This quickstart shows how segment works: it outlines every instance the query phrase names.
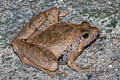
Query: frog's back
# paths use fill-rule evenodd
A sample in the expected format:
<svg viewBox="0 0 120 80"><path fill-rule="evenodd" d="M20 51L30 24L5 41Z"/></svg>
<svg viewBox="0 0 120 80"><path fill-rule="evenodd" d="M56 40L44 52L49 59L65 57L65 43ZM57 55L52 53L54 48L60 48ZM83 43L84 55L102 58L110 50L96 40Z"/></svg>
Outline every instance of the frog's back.
<svg viewBox="0 0 120 80"><path fill-rule="evenodd" d="M65 40L70 34L74 28L73 25L72 25L68 23L63 22L55 24L48 28L43 31L34 37L31 42L34 44L48 46L54 45Z"/></svg>

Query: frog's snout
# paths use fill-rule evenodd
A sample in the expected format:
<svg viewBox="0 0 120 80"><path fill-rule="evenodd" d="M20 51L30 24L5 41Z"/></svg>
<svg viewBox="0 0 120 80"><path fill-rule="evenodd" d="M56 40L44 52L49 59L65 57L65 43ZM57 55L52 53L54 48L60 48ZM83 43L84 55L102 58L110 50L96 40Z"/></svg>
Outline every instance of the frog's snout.
<svg viewBox="0 0 120 80"><path fill-rule="evenodd" d="M95 27L94 28L92 31L92 33L96 36L100 35L99 34L99 29Z"/></svg>

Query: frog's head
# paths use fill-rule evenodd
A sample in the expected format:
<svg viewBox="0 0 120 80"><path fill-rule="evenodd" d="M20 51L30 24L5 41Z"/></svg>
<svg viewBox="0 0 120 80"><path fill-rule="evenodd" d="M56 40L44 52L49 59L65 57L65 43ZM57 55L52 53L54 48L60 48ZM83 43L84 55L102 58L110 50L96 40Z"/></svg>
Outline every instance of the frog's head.
<svg viewBox="0 0 120 80"><path fill-rule="evenodd" d="M79 25L80 35L80 37L83 44L83 47L85 47L95 40L98 36L99 34L99 29L95 27L90 26L90 24L88 22L84 21Z"/></svg>

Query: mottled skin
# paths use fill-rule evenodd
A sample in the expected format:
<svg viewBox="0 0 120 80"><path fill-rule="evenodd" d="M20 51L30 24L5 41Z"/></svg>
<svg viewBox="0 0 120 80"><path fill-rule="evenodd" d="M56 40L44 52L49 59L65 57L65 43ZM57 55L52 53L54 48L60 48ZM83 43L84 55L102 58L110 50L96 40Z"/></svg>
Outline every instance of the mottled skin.
<svg viewBox="0 0 120 80"><path fill-rule="evenodd" d="M32 66L37 68L43 71L48 73L52 78L53 76L53 72L60 73L64 73L57 70L59 64L66 64L73 69L77 71L81 71L82 68L78 67L74 62L75 60L81 53L84 48L85 47L89 44L96 39L99 33L99 30L95 27L90 26L90 24L89 23L84 21L80 24L74 24L63 22L58 22L58 18L59 16L63 16L67 15L63 13L61 14L59 14L59 12L58 8L54 7L37 15L31 19L19 33L12 43L13 47L14 50L21 60L23 64L25 63Z"/></svg>

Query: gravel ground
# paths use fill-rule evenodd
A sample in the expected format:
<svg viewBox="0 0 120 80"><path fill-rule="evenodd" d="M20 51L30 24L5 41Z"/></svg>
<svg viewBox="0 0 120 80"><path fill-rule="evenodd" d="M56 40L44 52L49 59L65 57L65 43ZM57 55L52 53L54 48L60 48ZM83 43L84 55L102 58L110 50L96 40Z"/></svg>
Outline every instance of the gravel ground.
<svg viewBox="0 0 120 80"><path fill-rule="evenodd" d="M120 0L0 0L0 80L71 80L75 79L76 80L120 80ZM66 76L61 74L59 75L55 75L55 77L54 78L50 78L47 74L39 70L27 65L21 65L21 61L20 60L14 53L11 46L11 42L13 39L25 24L29 21L31 17L43 11L48 9L54 6L60 8L60 11L69 13L68 16L67 16L59 20L74 23L82 23L80 22L84 20L89 21L91 25L96 26L100 29L100 35L96 42L94 43L84 50L82 55L77 58L76 63L80 66L84 66L91 63L94 65L90 69L95 71L95 73L85 72L77 72L71 69L65 65L62 65L58 68L62 71L65 71L68 75Z"/></svg>

